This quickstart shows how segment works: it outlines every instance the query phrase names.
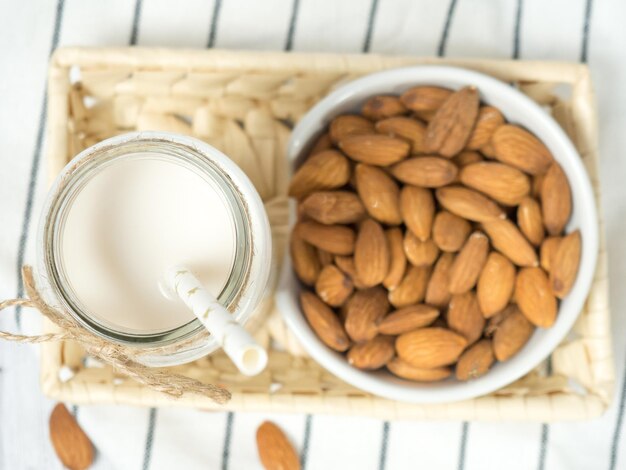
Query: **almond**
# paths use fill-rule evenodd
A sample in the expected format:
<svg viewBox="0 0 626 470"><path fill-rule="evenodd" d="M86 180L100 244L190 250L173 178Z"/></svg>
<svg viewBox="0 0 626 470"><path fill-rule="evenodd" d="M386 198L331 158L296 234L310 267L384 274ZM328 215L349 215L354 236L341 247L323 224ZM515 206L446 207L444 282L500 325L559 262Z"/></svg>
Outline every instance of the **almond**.
<svg viewBox="0 0 626 470"><path fill-rule="evenodd" d="M366 287L358 278L356 274L356 269L354 264L354 260L352 256L335 256L334 261L338 268L348 276L351 280L354 286L358 289L362 289Z"/></svg>
<svg viewBox="0 0 626 470"><path fill-rule="evenodd" d="M333 263L335 254L334 256L333 254L323 250L317 249L317 256L319 261L322 268Z"/></svg>
<svg viewBox="0 0 626 470"><path fill-rule="evenodd" d="M424 368L436 368L454 363L458 358L467 344L466 339L462 336L444 328L428 327L430 328L422 328L399 336L396 341L396 350L399 357L413 367Z"/></svg>
<svg viewBox="0 0 626 470"><path fill-rule="evenodd" d="M452 161L458 168L462 168L469 165L476 163L483 162L484 159L479 152L473 151L464 151L453 157Z"/></svg>
<svg viewBox="0 0 626 470"><path fill-rule="evenodd" d="M336 307L341 306L353 292L353 284L349 276L347 275L336 266L329 264L322 269L315 285L315 289L318 296L326 303L331 306Z"/></svg>
<svg viewBox="0 0 626 470"><path fill-rule="evenodd" d="M408 268L404 277L398 286L393 290L388 293L389 301L394 307L399 308L415 304L424 300L425 293L431 271L430 267L419 267L410 265Z"/></svg>
<svg viewBox="0 0 626 470"><path fill-rule="evenodd" d="M427 188L432 188L444 186L454 181L457 175L458 170L454 163L446 159L433 156L421 156L407 159L394 165L391 169L391 173L400 181L404 183Z"/></svg>
<svg viewBox="0 0 626 470"><path fill-rule="evenodd" d="M387 364L387 369L395 375L401 378L421 382L430 382L442 380L450 376L452 371L448 367L428 368L420 368L412 366L402 359L396 357Z"/></svg>
<svg viewBox="0 0 626 470"><path fill-rule="evenodd" d="M435 308L424 304L417 304L396 310L388 314L381 322L378 327L381 334L390 335L397 335L411 331L429 325L434 322L439 315L439 311Z"/></svg>
<svg viewBox="0 0 626 470"><path fill-rule="evenodd" d="M390 262L390 251L384 231L381 225L372 219L367 219L360 226L355 246L354 255L354 262L357 276L363 285L370 287L375 285L381 283L388 273Z"/></svg>
<svg viewBox="0 0 626 470"><path fill-rule="evenodd" d="M450 253L443 253L439 258L434 267L432 274L428 283L425 298L426 303L442 308L446 306L449 302L451 295L448 289L449 283L449 273L454 260L454 255Z"/></svg>
<svg viewBox="0 0 626 470"><path fill-rule="evenodd" d="M386 166L397 162L408 156L410 149L410 144L402 139L387 136L378 134L363 134L359 135L351 135L344 138L339 142L339 148L355 161L375 165Z"/></svg>
<svg viewBox="0 0 626 470"><path fill-rule="evenodd" d="M392 137L399 137L408 140L411 144L411 154L417 154L424 153L424 140L426 131L426 127L418 121L411 118L398 116L378 121L375 126L376 130L382 134L386 134Z"/></svg>
<svg viewBox="0 0 626 470"><path fill-rule="evenodd" d="M477 296L482 314L487 318L491 317L505 308L511 299L515 285L515 280L516 270L512 263L504 256L493 251L489 255L478 280L477 289Z"/></svg>
<svg viewBox="0 0 626 470"><path fill-rule="evenodd" d="M557 301L555 296L552 291L548 277L544 271L538 267L532 267L530 268L522 268L518 274L516 282L515 295L516 302L522 312L530 322L537 326L544 328L550 327L554 324L557 313Z"/></svg>
<svg viewBox="0 0 626 470"><path fill-rule="evenodd" d="M465 146L472 132L478 113L479 101L478 90L474 87L465 87L449 96L437 111L428 125L425 142L426 150L448 157L452 157L461 151Z"/></svg>
<svg viewBox="0 0 626 470"><path fill-rule="evenodd" d="M481 162L465 166L461 171L459 176L461 181L464 185L477 190L489 196L496 201L506 205L518 205L522 199L528 195L530 190L530 182L528 177L524 173L517 169L505 164L494 162Z"/></svg>
<svg viewBox="0 0 626 470"><path fill-rule="evenodd" d="M293 268L297 276L304 284L313 285L317 279L321 269L320 263L317 254L317 250L311 245L302 240L295 231L291 234L290 245L290 252Z"/></svg>
<svg viewBox="0 0 626 470"><path fill-rule="evenodd" d="M519 311L516 305L510 304L504 309L491 317L487 319L487 324L484 331L484 336L488 337L492 337L497 330L499 326L509 315L515 311Z"/></svg>
<svg viewBox="0 0 626 470"><path fill-rule="evenodd" d="M515 305L509 307L511 311L498 326L493 336L493 348L495 356L498 361L506 361L517 353L528 341L534 331L534 327Z"/></svg>
<svg viewBox="0 0 626 470"><path fill-rule="evenodd" d="M474 232L470 236L450 267L449 278L450 276L449 291L453 294L459 294L464 293L472 289L475 285L486 261L489 249L489 241L483 232Z"/></svg>
<svg viewBox="0 0 626 470"><path fill-rule="evenodd" d="M404 222L411 232L420 240L424 241L430 238L435 212L435 204L433 196L430 190L413 186L407 185L400 191L400 209Z"/></svg>
<svg viewBox="0 0 626 470"><path fill-rule="evenodd" d="M314 155L323 151L332 149L333 145L332 141L328 133L322 133L317 139L309 152L309 157Z"/></svg>
<svg viewBox="0 0 626 470"><path fill-rule="evenodd" d="M453 295L450 301L446 317L449 328L463 336L467 341L468 344L472 344L478 340L481 336L485 325L485 319L480 310L476 295L472 292L465 292L467 293Z"/></svg>
<svg viewBox="0 0 626 470"><path fill-rule="evenodd" d="M544 224L549 234L554 236L562 233L571 215L572 205L572 200L571 191L567 177L559 164L555 163L550 166L544 177L541 192L541 202Z"/></svg>
<svg viewBox="0 0 626 470"><path fill-rule="evenodd" d="M501 113L497 108L490 106L484 106L480 107L474 128L466 145L466 148L473 150L478 150L489 143L493 134L498 127L505 123L504 118Z"/></svg>
<svg viewBox="0 0 626 470"><path fill-rule="evenodd" d="M338 188L345 185L350 180L350 165L348 159L343 156L340 152L333 150L325 150L309 157L296 171L291 180L288 194L297 199L301 199L311 193L317 191Z"/></svg>
<svg viewBox="0 0 626 470"><path fill-rule="evenodd" d="M451 186L435 190L437 199L442 206L450 212L466 219L477 222L485 222L505 218L505 214L501 207L497 205L494 201L481 194L476 191L459 186Z"/></svg>
<svg viewBox="0 0 626 470"><path fill-rule="evenodd" d="M356 222L364 217L365 213L365 209L358 196L352 192L348 191L323 191L310 194L302 203L302 213L321 223L330 225L334 224L350 224Z"/></svg>
<svg viewBox="0 0 626 470"><path fill-rule="evenodd" d="M514 223L508 220L502 220L483 223L483 228L489 237L493 246L499 251L507 257L515 264L519 266L538 266L538 261L536 252Z"/></svg>
<svg viewBox="0 0 626 470"><path fill-rule="evenodd" d="M373 166L362 164L358 164L355 170L356 188L365 208L369 215L382 223L390 225L399 225L402 221L399 197L400 191L396 182L384 171L379 168Z"/></svg>
<svg viewBox="0 0 626 470"><path fill-rule="evenodd" d="M537 246L541 245L545 235L544 231L542 215L541 209L539 203L534 199L530 197L525 197L520 203L517 210L517 222L520 229L525 236L533 245Z"/></svg>
<svg viewBox="0 0 626 470"><path fill-rule="evenodd" d="M387 275L383 281L383 284L387 289L392 290L396 288L400 283L404 275L406 267L406 257L404 252L402 231L398 228L391 228L385 231L390 252L390 265Z"/></svg>
<svg viewBox="0 0 626 470"><path fill-rule="evenodd" d="M407 113L407 109L401 101L399 97L395 96L387 96L381 95L379 96L375 96L367 100L362 107L361 111L364 117L374 120L379 120Z"/></svg>
<svg viewBox="0 0 626 470"><path fill-rule="evenodd" d="M531 189L531 196L537 199L540 199L542 184L543 186L543 181L545 176L545 172L544 174L540 174L532 176Z"/></svg>
<svg viewBox="0 0 626 470"><path fill-rule="evenodd" d="M509 124L505 124L497 128L493 135L491 140L495 153L495 158L502 162L510 165L532 175L544 173L547 171L553 160L552 155L545 145L532 134L518 126Z"/></svg>
<svg viewBox="0 0 626 470"><path fill-rule="evenodd" d="M350 343L343 326L334 312L321 300L314 294L308 291L302 291L300 294L300 301L302 310L310 325L322 342L332 349L338 351L345 351L349 348Z"/></svg>
<svg viewBox="0 0 626 470"><path fill-rule="evenodd" d="M432 234L433 240L442 251L451 252L455 252L461 249L467 238L471 230L471 226L468 221L449 212L445 211L440 211L435 217L433 225Z"/></svg>
<svg viewBox="0 0 626 470"><path fill-rule="evenodd" d="M540 264L543 269L549 273L552 269L552 261L558 249L559 244L562 240L562 237L547 237L541 245L540 252Z"/></svg>
<svg viewBox="0 0 626 470"><path fill-rule="evenodd" d="M417 86L405 91L400 97L400 99L405 106L412 111L421 112L434 112L452 95L453 91L445 88L430 86Z"/></svg>
<svg viewBox="0 0 626 470"><path fill-rule="evenodd" d="M346 333L356 342L361 342L373 339L378 334L378 324L387 313L389 309L389 304L385 290L379 287L375 287L369 289L357 291L349 300L347 304L347 314L345 324Z"/></svg>
<svg viewBox="0 0 626 470"><path fill-rule="evenodd" d="M298 470L301 468L298 455L293 447L281 429L272 422L266 421L259 426L256 433L257 449L263 467L267 470Z"/></svg>
<svg viewBox="0 0 626 470"><path fill-rule="evenodd" d="M554 293L558 298L562 299L568 294L572 287L577 276L581 254L581 241L580 230L576 231L566 236L561 240L555 253L554 257L551 261L550 282Z"/></svg>
<svg viewBox="0 0 626 470"><path fill-rule="evenodd" d="M419 240L411 231L407 231L404 238L404 251L408 260L412 265L419 266L430 266L436 261L439 254L439 249L435 243L430 239L423 241Z"/></svg>
<svg viewBox="0 0 626 470"><path fill-rule="evenodd" d="M348 363L359 369L366 370L373 370L378 369L386 365L395 356L394 337L380 335L366 342L354 345L348 352L347 357Z"/></svg>
<svg viewBox="0 0 626 470"><path fill-rule="evenodd" d="M71 470L84 470L90 467L94 460L94 448L89 438L78 424L74 417L63 404L59 403L54 407L51 413L49 421L49 433L52 444L59 459L65 467Z"/></svg>
<svg viewBox="0 0 626 470"><path fill-rule="evenodd" d="M490 368L494 364L495 358L491 340L485 339L478 342L465 351L460 357L456 365L456 379L465 381L483 376Z"/></svg>
<svg viewBox="0 0 626 470"><path fill-rule="evenodd" d="M355 239L356 237L354 231L350 228L337 225L324 225L317 222L309 221L297 223L294 229L297 234L305 241L321 249L334 254L343 255L348 255L354 253Z"/></svg>
<svg viewBox="0 0 626 470"><path fill-rule="evenodd" d="M355 115L340 115L333 119L329 127L329 132L330 138L335 144L344 138L350 135L367 134L372 134L375 129L373 123L369 120L361 116Z"/></svg>

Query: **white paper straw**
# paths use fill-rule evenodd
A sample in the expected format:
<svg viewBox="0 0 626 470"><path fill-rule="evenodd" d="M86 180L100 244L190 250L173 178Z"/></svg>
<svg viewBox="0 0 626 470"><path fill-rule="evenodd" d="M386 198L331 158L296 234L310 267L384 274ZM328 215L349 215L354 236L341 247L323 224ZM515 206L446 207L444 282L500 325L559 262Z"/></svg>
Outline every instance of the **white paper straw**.
<svg viewBox="0 0 626 470"><path fill-rule="evenodd" d="M219 303L217 299L204 288L196 277L186 267L173 267L167 273L168 283L184 303L192 310L195 315L215 339L242 374L249 376L257 375L264 370L267 364L267 353L233 317L231 313Z"/></svg>

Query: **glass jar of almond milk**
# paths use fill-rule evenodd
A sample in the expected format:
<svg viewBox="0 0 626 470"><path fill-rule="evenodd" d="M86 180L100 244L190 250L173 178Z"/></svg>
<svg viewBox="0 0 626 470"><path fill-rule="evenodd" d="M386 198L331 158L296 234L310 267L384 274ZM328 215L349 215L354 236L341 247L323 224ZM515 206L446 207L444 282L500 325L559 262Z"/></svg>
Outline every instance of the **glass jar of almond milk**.
<svg viewBox="0 0 626 470"><path fill-rule="evenodd" d="M193 138L160 132L140 132L111 138L83 151L66 166L55 182L47 198L39 228L38 283L47 302L65 311L89 331L112 342L136 347L141 362L151 366L167 366L192 361L215 350L219 346L179 298L172 297L164 286L166 271L173 266L183 265L191 269L203 284L236 319L251 331L261 322L270 302L268 284L273 272L270 226L261 200L249 179L228 157L209 145Z"/></svg>

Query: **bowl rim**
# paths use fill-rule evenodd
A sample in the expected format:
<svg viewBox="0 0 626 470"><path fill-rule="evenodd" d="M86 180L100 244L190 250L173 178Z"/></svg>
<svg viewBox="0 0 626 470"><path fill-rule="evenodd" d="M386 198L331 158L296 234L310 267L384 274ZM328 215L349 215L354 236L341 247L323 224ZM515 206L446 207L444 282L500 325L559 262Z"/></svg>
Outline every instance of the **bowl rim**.
<svg viewBox="0 0 626 470"><path fill-rule="evenodd" d="M385 398L417 404L442 403L469 399L488 394L513 382L528 373L550 355L568 333L581 312L591 286L596 267L599 241L596 203L590 180L578 152L559 124L534 101L508 84L488 75L464 68L438 65L417 65L376 72L354 80L334 90L311 108L294 129L290 139L287 152L290 172L296 160L311 141L327 124L329 118L341 113L340 106L367 91L366 96L388 92L395 86L409 87L427 84L445 86L453 82L456 86L475 85L481 93L489 89L489 94L497 94L510 101L510 106L520 110L550 137L550 142L541 139L551 150L556 160L562 164L572 187L572 197L580 199L581 205L573 209L585 215L577 226L583 236L583 245L578 276L572 289L560 307L556 322L551 328L544 330L545 334L533 348L524 350L504 363L499 363L499 373L495 375L493 370L480 378L466 382L456 382L453 386L441 387L436 385L451 382L419 383L396 378L385 372L362 371L349 365L344 355L333 351L321 342L312 330L301 311L294 288L295 278L288 249L284 259L276 300L283 319L311 357L331 373L359 389ZM290 199L290 231L295 221L295 202ZM558 147L559 152L552 151L552 147ZM385 380L381 380L381 374L385 374Z"/></svg>

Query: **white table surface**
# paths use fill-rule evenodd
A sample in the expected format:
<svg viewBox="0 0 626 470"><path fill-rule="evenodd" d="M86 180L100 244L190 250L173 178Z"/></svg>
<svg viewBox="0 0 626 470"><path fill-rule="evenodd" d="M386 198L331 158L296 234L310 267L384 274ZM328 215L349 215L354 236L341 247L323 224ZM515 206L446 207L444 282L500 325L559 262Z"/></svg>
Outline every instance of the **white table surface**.
<svg viewBox="0 0 626 470"><path fill-rule="evenodd" d="M229 48L429 55L589 61L599 101L600 123L601 176L609 252L617 379L614 403L603 417L589 422L555 424L391 422L369 419L322 416L213 413L199 411L102 406L79 407L78 419L98 449L97 469L259 469L254 438L258 424L269 417L285 429L302 454L306 470L321 469L611 469L626 468L626 441L623 421L625 386L624 374L626 347L626 296L621 285L626 278L626 82L626 2L615 0L182 0L46 0L0 2L0 230L0 298L13 298L18 291L17 272L22 246L26 263L34 261L34 230L45 190L45 167L41 147L47 60L52 49L61 45L126 45ZM47 437L49 409L55 404L43 397L39 389L37 350L33 347L1 343L0 354L0 469L61 469ZM10 310L0 315L0 328L15 330L14 314ZM22 331L37 331L36 315L24 313Z"/></svg>

